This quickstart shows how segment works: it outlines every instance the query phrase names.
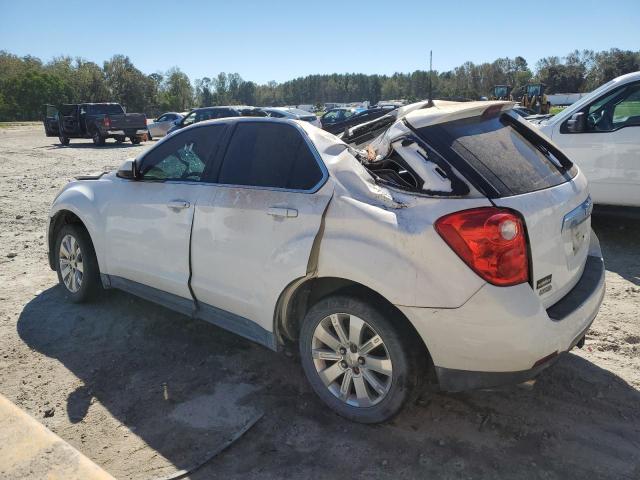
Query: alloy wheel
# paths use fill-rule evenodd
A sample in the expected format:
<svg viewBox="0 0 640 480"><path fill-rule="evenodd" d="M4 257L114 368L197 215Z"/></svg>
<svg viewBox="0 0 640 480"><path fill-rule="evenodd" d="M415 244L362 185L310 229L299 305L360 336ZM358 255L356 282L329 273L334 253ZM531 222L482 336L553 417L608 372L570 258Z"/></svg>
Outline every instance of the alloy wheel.
<svg viewBox="0 0 640 480"><path fill-rule="evenodd" d="M63 237L60 244L59 255L59 266L62 279L66 287L70 292L75 293L79 291L82 285L84 274L83 254L77 241L72 235L68 234Z"/></svg>
<svg viewBox="0 0 640 480"><path fill-rule="evenodd" d="M390 390L392 382L392 363L387 349L380 335L366 322L358 317L344 313L336 313L323 318L315 328L312 341L312 353L314 366L320 379L333 395L348 405L356 407L370 407L382 401Z"/></svg>

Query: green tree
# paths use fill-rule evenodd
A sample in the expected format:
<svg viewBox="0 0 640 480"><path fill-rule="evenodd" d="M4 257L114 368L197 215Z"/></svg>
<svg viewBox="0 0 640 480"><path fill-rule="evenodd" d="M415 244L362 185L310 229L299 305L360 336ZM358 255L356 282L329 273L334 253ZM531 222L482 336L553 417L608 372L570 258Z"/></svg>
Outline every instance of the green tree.
<svg viewBox="0 0 640 480"><path fill-rule="evenodd" d="M185 74L176 67L168 71L164 77L165 79L160 90L160 104L163 110L180 111L184 111L191 107L193 103L194 91L187 75Z"/></svg>
<svg viewBox="0 0 640 480"><path fill-rule="evenodd" d="M104 62L103 68L108 88L111 96L111 100L119 102L130 111L134 112L144 112L154 104L154 90L155 92L154 80L145 75L133 65L129 58L123 55L115 55L108 61Z"/></svg>

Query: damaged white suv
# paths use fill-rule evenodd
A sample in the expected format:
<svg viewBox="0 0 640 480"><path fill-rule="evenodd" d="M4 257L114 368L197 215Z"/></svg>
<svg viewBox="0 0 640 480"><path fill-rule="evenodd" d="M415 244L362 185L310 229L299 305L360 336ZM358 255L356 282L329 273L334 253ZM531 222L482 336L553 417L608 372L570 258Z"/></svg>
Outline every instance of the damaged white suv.
<svg viewBox="0 0 640 480"><path fill-rule="evenodd" d="M122 289L191 316L208 321L276 350L286 341L298 341L303 368L314 390L335 412L359 422L380 422L392 417L432 371L444 391L490 387L529 380L582 340L599 309L604 293L604 267L598 242L590 227L591 204L585 177L557 148L509 111L511 102L437 103L432 107L403 112L364 153L303 121L241 118L203 122L168 137L114 173L82 178L68 184L52 204L49 229L49 260L72 301L83 301L102 288Z"/></svg>

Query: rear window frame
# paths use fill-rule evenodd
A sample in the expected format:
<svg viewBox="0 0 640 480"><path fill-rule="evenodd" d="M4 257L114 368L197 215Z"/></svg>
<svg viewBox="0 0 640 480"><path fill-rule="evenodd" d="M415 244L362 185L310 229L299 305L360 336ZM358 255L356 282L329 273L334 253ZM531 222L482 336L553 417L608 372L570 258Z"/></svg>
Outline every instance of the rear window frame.
<svg viewBox="0 0 640 480"><path fill-rule="evenodd" d="M578 171L574 163L569 160L559 149L549 142L535 130L533 126L528 125L514 114L505 111L487 116L480 115L459 120L470 121L474 119L478 122L494 120L498 117L501 122L509 124L503 128L511 128L547 158L550 153L559 162L559 166L552 160L547 160L557 169L564 181L553 183L538 187L527 188L526 191L515 189L513 185L507 185L501 178L500 174L495 172L484 162L464 146L470 156L475 157L476 161L471 162L452 147L456 139L446 129L447 122L419 128L414 127L405 119L404 124L428 144L463 175L473 186L489 198L501 198L525 194L543 190L565 184L575 178Z"/></svg>
<svg viewBox="0 0 640 480"><path fill-rule="evenodd" d="M315 145L308 136L305 130L298 125L283 119L271 119L268 117L245 117L240 120L236 120L230 126L224 147L218 154L211 175L210 183L225 187L249 189L277 191L295 193L314 194L320 190L326 183L329 177L329 172L324 162ZM250 125L252 124L260 124L264 125L277 124L287 128L292 128L301 138L302 144L305 145L318 167L321 173L321 177L316 184L306 189L272 186L253 185L247 184L223 183L221 181L222 169L229 153L229 149L231 145L238 128L242 125Z"/></svg>
<svg viewBox="0 0 640 480"><path fill-rule="evenodd" d="M124 108L120 104L87 104L87 113L91 115L125 115ZM113 108L119 108L120 112L109 112L108 110ZM106 110L108 111L98 111L100 110Z"/></svg>

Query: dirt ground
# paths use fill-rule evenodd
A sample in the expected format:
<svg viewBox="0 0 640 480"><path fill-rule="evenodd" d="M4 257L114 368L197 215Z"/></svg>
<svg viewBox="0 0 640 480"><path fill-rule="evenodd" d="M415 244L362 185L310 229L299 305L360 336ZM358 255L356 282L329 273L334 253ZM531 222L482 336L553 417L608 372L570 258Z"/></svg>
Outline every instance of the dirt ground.
<svg viewBox="0 0 640 480"><path fill-rule="evenodd" d="M607 269L607 295L584 348L565 355L532 386L452 395L428 392L387 425L367 426L350 423L327 410L308 387L294 352L274 353L206 323L193 320L121 292L110 291L99 302L85 306L68 304L46 259L45 231L49 206L59 189L73 176L117 167L123 160L144 151L150 144L95 147L88 141L74 141L66 148L45 137L41 126L22 126L0 129L0 392L115 476L141 480L161 478L201 463L250 421L263 417L230 447L190 477L197 480L211 478L379 478L640 479L640 223L595 215L593 224L604 250Z"/></svg>

